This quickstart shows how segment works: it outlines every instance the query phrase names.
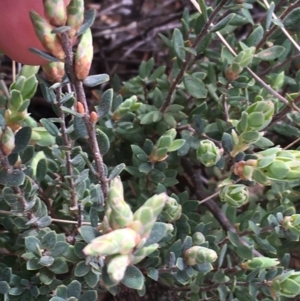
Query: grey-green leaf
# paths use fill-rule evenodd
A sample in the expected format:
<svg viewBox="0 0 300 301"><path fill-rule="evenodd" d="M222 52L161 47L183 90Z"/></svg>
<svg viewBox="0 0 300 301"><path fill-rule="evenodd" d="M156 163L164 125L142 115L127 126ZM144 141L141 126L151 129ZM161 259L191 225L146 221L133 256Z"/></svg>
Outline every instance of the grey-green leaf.
<svg viewBox="0 0 300 301"><path fill-rule="evenodd" d="M132 265L131 265L127 267L122 283L129 288L137 289L141 289L143 287L144 281L144 277L141 271L136 267Z"/></svg>
<svg viewBox="0 0 300 301"><path fill-rule="evenodd" d="M110 143L109 139L105 133L99 129L96 129L96 136L99 147L101 154L101 155L105 155L108 151L110 147Z"/></svg>
<svg viewBox="0 0 300 301"><path fill-rule="evenodd" d="M299 30L300 16L300 7L296 8L285 17L283 21L283 24L286 29L294 31L298 31Z"/></svg>
<svg viewBox="0 0 300 301"><path fill-rule="evenodd" d="M84 79L83 83L85 86L92 87L99 85L105 82L109 81L109 75L107 74L98 74L96 75L91 75Z"/></svg>
<svg viewBox="0 0 300 301"><path fill-rule="evenodd" d="M113 96L113 89L108 89L102 94L100 102L97 108L97 112L100 119L108 114L111 107Z"/></svg>
<svg viewBox="0 0 300 301"><path fill-rule="evenodd" d="M18 131L15 136L15 147L12 153L18 153L24 150L28 145L30 141L31 137L32 131L30 127L24 127Z"/></svg>
<svg viewBox="0 0 300 301"><path fill-rule="evenodd" d="M269 48L263 50L256 54L255 57L261 59L261 60L270 61L275 59L279 57L285 50L286 49L282 46L276 45Z"/></svg>
<svg viewBox="0 0 300 301"><path fill-rule="evenodd" d="M185 75L183 81L184 86L187 92L192 96L198 99L206 98L207 96L207 90L205 86L201 80L195 76L193 75Z"/></svg>

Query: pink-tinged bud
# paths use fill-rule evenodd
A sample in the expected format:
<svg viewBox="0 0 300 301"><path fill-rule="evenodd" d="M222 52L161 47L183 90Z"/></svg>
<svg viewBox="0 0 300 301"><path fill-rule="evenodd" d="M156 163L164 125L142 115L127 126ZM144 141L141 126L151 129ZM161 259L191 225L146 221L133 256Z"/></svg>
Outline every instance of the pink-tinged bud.
<svg viewBox="0 0 300 301"><path fill-rule="evenodd" d="M11 128L10 127L6 127L2 135L1 140L1 149L3 153L3 154L7 156L11 154L11 153L15 147L15 137L13 132Z"/></svg>
<svg viewBox="0 0 300 301"><path fill-rule="evenodd" d="M129 255L117 255L110 259L107 267L107 271L112 281L118 282L121 281L124 277L127 266L130 264Z"/></svg>
<svg viewBox="0 0 300 301"><path fill-rule="evenodd" d="M92 62L93 56L93 43L92 34L90 29L88 29L82 34L79 45L78 45L75 56L75 74L78 80L83 80L88 76Z"/></svg>
<svg viewBox="0 0 300 301"><path fill-rule="evenodd" d="M69 37L72 38L76 35L78 31L84 20L84 0L71 0L71 1L67 8L67 26L69 26L72 28L68 32Z"/></svg>
<svg viewBox="0 0 300 301"><path fill-rule="evenodd" d="M140 235L133 230L128 228L123 229L118 229L96 238L82 250L86 255L99 256L104 256L118 254L128 254L139 244L140 240Z"/></svg>
<svg viewBox="0 0 300 301"><path fill-rule="evenodd" d="M214 262L218 257L216 252L213 250L205 247L199 246L194 246L185 251L184 256L185 263L190 266L192 266L198 264L202 264Z"/></svg>
<svg viewBox="0 0 300 301"><path fill-rule="evenodd" d="M44 8L44 12L46 17L51 25L59 27L60 26L64 26L67 20L67 12L64 0L43 0Z"/></svg>
<svg viewBox="0 0 300 301"><path fill-rule="evenodd" d="M84 114L85 112L85 110L83 104L81 102L77 102L77 112L81 114Z"/></svg>
<svg viewBox="0 0 300 301"><path fill-rule="evenodd" d="M66 57L64 52L59 38L58 35L52 33L52 27L47 21L34 11L30 11L30 17L34 26L35 31L38 37L42 44L51 54L57 58L62 60Z"/></svg>
<svg viewBox="0 0 300 301"><path fill-rule="evenodd" d="M42 68L45 74L46 78L49 82L54 83L61 82L65 74L64 63L62 62L52 62L45 65L43 65Z"/></svg>
<svg viewBox="0 0 300 301"><path fill-rule="evenodd" d="M90 118L91 122L95 124L95 122L96 124L99 118L98 114L94 111L93 110L90 114Z"/></svg>

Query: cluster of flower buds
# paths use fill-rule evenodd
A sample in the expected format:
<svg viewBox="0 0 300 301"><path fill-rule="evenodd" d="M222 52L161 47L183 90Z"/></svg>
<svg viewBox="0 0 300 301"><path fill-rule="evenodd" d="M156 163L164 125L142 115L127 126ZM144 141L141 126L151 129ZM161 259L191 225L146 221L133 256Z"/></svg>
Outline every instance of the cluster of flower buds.
<svg viewBox="0 0 300 301"><path fill-rule="evenodd" d="M210 140L206 139L201 141L197 150L197 156L198 158L201 162L203 164L207 167L210 167L216 165L216 163L220 160L221 156L221 150Z"/></svg>
<svg viewBox="0 0 300 301"><path fill-rule="evenodd" d="M252 159L247 161L243 161L237 162L233 168L233 172L237 175L242 179L250 180L254 180L264 185L269 185L271 180L282 181L291 181L299 179L300 175L300 150L284 150L279 147L274 147L269 149L259 152L255 154L258 159Z"/></svg>
<svg viewBox="0 0 300 301"><path fill-rule="evenodd" d="M236 127L238 132L240 133L252 131L260 131L264 129L271 121L274 113L274 103L271 101L258 101L250 106L244 111L242 113L241 119L238 123Z"/></svg>
<svg viewBox="0 0 300 301"><path fill-rule="evenodd" d="M182 207L177 201L175 198L169 197L166 202L162 212L162 217L163 217L169 222L171 222L179 219L181 215L182 211Z"/></svg>
<svg viewBox="0 0 300 301"><path fill-rule="evenodd" d="M43 68L48 80L52 82L60 82L64 74L64 66L63 62L65 58L65 53L62 45L61 34L59 30L53 31L53 29L65 26L69 27L67 33L71 43L83 23L84 19L84 0L71 0L67 7L64 0L43 0L45 15L46 19L42 17L37 13L31 10L30 15L37 36L45 49L60 61L49 64ZM77 79L83 80L88 76L92 61L93 55L93 44L91 30L87 29L81 36L75 55L75 68L74 68Z"/></svg>
<svg viewBox="0 0 300 301"><path fill-rule="evenodd" d="M42 66L42 68L45 74L47 80L52 83L57 83L61 82L65 74L65 67L63 62L51 62L47 64Z"/></svg>
<svg viewBox="0 0 300 301"><path fill-rule="evenodd" d="M282 297L293 298L300 295L300 273L298 270L297 272L292 270L292 271L287 272L280 275L276 277L272 280L271 286L271 290L272 296L275 300L278 295Z"/></svg>
<svg viewBox="0 0 300 301"><path fill-rule="evenodd" d="M233 150L231 152L231 156L234 157L239 153L249 148L250 145L260 140L263 135L260 131L264 129L271 121L274 113L274 103L271 101L258 101L250 106L243 112L239 121L233 121L233 123L236 127L237 132L233 130L231 134L234 144Z"/></svg>
<svg viewBox="0 0 300 301"><path fill-rule="evenodd" d="M139 109L142 104L142 103L137 102L137 98L135 95L127 99L117 107L117 109L113 112L112 119L116 122L120 121L127 113L132 112L133 112Z"/></svg>
<svg viewBox="0 0 300 301"><path fill-rule="evenodd" d="M284 217L281 223L281 225L284 230L288 230L293 234L298 236L299 238L300 234L300 214L292 214L294 215Z"/></svg>
<svg viewBox="0 0 300 301"><path fill-rule="evenodd" d="M187 265L192 266L199 264L205 264L214 262L218 257L216 252L213 250L205 247L199 246L194 246L185 251L184 256L184 260Z"/></svg>
<svg viewBox="0 0 300 301"><path fill-rule="evenodd" d="M149 156L149 161L152 163L164 161L168 156L168 152L176 151L177 150L183 145L184 141L185 140L179 139L175 139L177 133L175 129L173 128L164 133L156 142Z"/></svg>
<svg viewBox="0 0 300 301"><path fill-rule="evenodd" d="M155 195L149 199L134 213L131 210L130 206L125 202L122 182L118 176L111 181L106 208L105 216L101 227L103 235L95 239L88 245L83 250L86 255L95 256L106 256L107 270L112 281L116 284L123 279L127 266L138 263L158 248L158 244L152 244L145 246L147 240L159 214L161 213L165 205L168 200L168 196L164 193Z"/></svg>
<svg viewBox="0 0 300 301"><path fill-rule="evenodd" d="M221 188L219 195L221 201L225 202L229 205L227 206L236 207L240 207L246 204L249 200L249 192L247 186L246 186L242 184L233 184L231 185L227 185Z"/></svg>
<svg viewBox="0 0 300 301"><path fill-rule="evenodd" d="M226 71L226 77L228 81L235 81L239 76L245 67L247 67L252 62L255 52L255 47L250 47L240 52L234 59L231 64Z"/></svg>

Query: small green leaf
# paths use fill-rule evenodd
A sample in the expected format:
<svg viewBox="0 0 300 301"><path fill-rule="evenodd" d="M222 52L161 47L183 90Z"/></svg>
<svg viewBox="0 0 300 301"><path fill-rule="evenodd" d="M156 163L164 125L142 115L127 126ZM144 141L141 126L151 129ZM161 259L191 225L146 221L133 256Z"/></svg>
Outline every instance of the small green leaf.
<svg viewBox="0 0 300 301"><path fill-rule="evenodd" d="M55 276L55 274L53 272L49 271L49 269L45 267L41 268L43 269L40 269L39 273L39 277L41 281L41 282L47 285L48 285L54 280Z"/></svg>
<svg viewBox="0 0 300 301"><path fill-rule="evenodd" d="M97 233L93 227L89 226L81 226L78 231L79 231L80 234L85 241L86 243L90 243L93 239L97 237Z"/></svg>
<svg viewBox="0 0 300 301"><path fill-rule="evenodd" d="M142 61L139 68L139 76L143 79L147 78L149 77L154 65L154 59L152 58L147 61Z"/></svg>
<svg viewBox="0 0 300 301"><path fill-rule="evenodd" d="M183 81L184 86L187 92L192 96L198 99L206 98L207 96L207 90L205 86L201 80L195 76L193 75L185 75Z"/></svg>
<svg viewBox="0 0 300 301"><path fill-rule="evenodd" d="M108 179L109 180L111 180L118 176L125 168L127 166L123 163L120 164L113 168L113 169L110 173Z"/></svg>
<svg viewBox="0 0 300 301"><path fill-rule="evenodd" d="M91 291L87 291L83 293L80 297L78 301L97 301L98 295L97 297L97 292L94 290L89 290Z"/></svg>
<svg viewBox="0 0 300 301"><path fill-rule="evenodd" d="M51 135L55 137L57 137L59 134L59 130L55 124L47 119L43 118L40 121L44 127L48 132Z"/></svg>
<svg viewBox="0 0 300 301"><path fill-rule="evenodd" d="M97 128L96 131L96 136L100 151L101 155L105 155L108 151L110 147L110 142L108 137L104 132Z"/></svg>
<svg viewBox="0 0 300 301"><path fill-rule="evenodd" d="M207 49L207 48L210 43L212 39L212 35L213 34L209 33L208 34L207 33L196 47L196 51L198 55L204 53Z"/></svg>
<svg viewBox="0 0 300 301"><path fill-rule="evenodd" d="M0 294L7 294L10 289L10 287L6 281L0 281Z"/></svg>
<svg viewBox="0 0 300 301"><path fill-rule="evenodd" d="M269 30L273 17L273 13L275 8L275 6L274 2L271 2L270 7L269 7L265 16L264 25L265 30Z"/></svg>
<svg viewBox="0 0 300 301"><path fill-rule="evenodd" d="M53 264L54 260L54 258L50 256L42 256L38 262L40 264L43 266L46 266L47 267Z"/></svg>
<svg viewBox="0 0 300 301"><path fill-rule="evenodd" d="M252 63L253 58L256 48L254 47L249 47L249 48L240 52L234 59L232 63L233 63L233 66L235 62L237 65L238 70L240 67L243 68L247 67L248 66Z"/></svg>
<svg viewBox="0 0 300 301"><path fill-rule="evenodd" d="M219 31L225 27L232 19L233 18L234 18L236 14L234 13L232 13L226 16L218 22L218 23L211 27L209 31L211 32L215 32Z"/></svg>
<svg viewBox="0 0 300 301"><path fill-rule="evenodd" d="M276 45L261 51L254 56L259 59L267 61L271 61L279 57L285 50L286 49L282 46Z"/></svg>
<svg viewBox="0 0 300 301"><path fill-rule="evenodd" d="M102 94L100 102L98 106L97 107L97 112L100 119L108 114L111 107L113 96L113 91L112 89L108 89Z"/></svg>
<svg viewBox="0 0 300 301"><path fill-rule="evenodd" d="M74 119L74 128L76 132L80 138L84 138L86 139L88 138L88 134L86 126L84 122L83 117L79 117L75 116Z"/></svg>
<svg viewBox="0 0 300 301"><path fill-rule="evenodd" d="M75 268L74 272L75 276L80 277L82 277L86 275L90 270L90 266L88 265L86 265L85 261L81 261L79 262L78 262Z"/></svg>
<svg viewBox="0 0 300 301"><path fill-rule="evenodd" d="M96 16L96 10L94 9L89 9L84 12L84 19L83 23L78 31L77 35L79 36L80 35L86 31L86 30L92 26L95 20Z"/></svg>
<svg viewBox="0 0 300 301"><path fill-rule="evenodd" d="M29 236L25 238L25 245L28 251L38 255L39 254L38 249L42 248L41 247L41 243L39 239L33 236Z"/></svg>
<svg viewBox="0 0 300 301"><path fill-rule="evenodd" d="M36 179L39 183L40 182L45 179L45 177L47 174L48 169L47 164L47 160L44 158L43 158L39 160L36 169Z"/></svg>
<svg viewBox="0 0 300 301"><path fill-rule="evenodd" d="M68 266L66 262L66 261L61 258L55 258L54 263L48 269L56 274L62 274L67 273L69 269L68 270Z"/></svg>
<svg viewBox="0 0 300 301"><path fill-rule="evenodd" d="M25 150L29 143L31 138L32 131L30 127L24 127L18 131L15 136L15 147L12 153L18 153L24 150Z"/></svg>
<svg viewBox="0 0 300 301"><path fill-rule="evenodd" d="M49 301L66 301L66 300L60 297L54 296L56 297L52 297Z"/></svg>
<svg viewBox="0 0 300 301"><path fill-rule="evenodd" d="M122 283L129 288L136 289L142 289L142 288L144 284L144 277L141 271L136 267L131 265L127 267Z"/></svg>
<svg viewBox="0 0 300 301"><path fill-rule="evenodd" d="M247 39L246 42L249 47L254 46L256 46L262 39L264 34L264 30L262 26L260 25L258 25L252 32Z"/></svg>
<svg viewBox="0 0 300 301"><path fill-rule="evenodd" d="M231 135L227 133L223 133L222 140L221 140L223 148L224 148L225 152L230 153L233 149L234 145L233 140Z"/></svg>
<svg viewBox="0 0 300 301"><path fill-rule="evenodd" d="M106 82L110 79L108 74L100 74L96 75L91 75L84 79L83 83L85 86L92 87L102 84Z"/></svg>
<svg viewBox="0 0 300 301"><path fill-rule="evenodd" d="M185 143L186 141L183 139L177 139L173 141L172 144L168 147L168 151L171 152L179 150Z"/></svg>
<svg viewBox="0 0 300 301"><path fill-rule="evenodd" d="M43 237L41 241L42 247L48 250L52 249L55 246L56 242L57 235L55 235L57 234L53 231L46 233Z"/></svg>
<svg viewBox="0 0 300 301"><path fill-rule="evenodd" d="M175 28L173 33L172 42L173 48L177 57L182 61L185 59L185 52L183 48L184 46L184 40L182 34L179 29Z"/></svg>
<svg viewBox="0 0 300 301"><path fill-rule="evenodd" d="M148 268L147 270L147 274L149 278L153 279L154 281L158 281L159 275L159 273L157 269L152 268Z"/></svg>
<svg viewBox="0 0 300 301"><path fill-rule="evenodd" d="M49 216L44 216L37 221L37 226L40 228L44 228L49 226L52 222L52 218Z"/></svg>
<svg viewBox="0 0 300 301"><path fill-rule="evenodd" d="M156 222L153 227L150 233L149 237L146 242L145 246L148 246L155 243L159 242L167 233L169 229L168 225L165 223L160 222Z"/></svg>
<svg viewBox="0 0 300 301"><path fill-rule="evenodd" d="M29 48L29 51L39 56L45 60L48 61L53 62L57 62L60 60L55 57L51 55L46 52L36 48Z"/></svg>
<svg viewBox="0 0 300 301"><path fill-rule="evenodd" d="M94 273L91 269L84 277L84 279L89 287L92 288L96 287L96 286L99 282L99 274Z"/></svg>
<svg viewBox="0 0 300 301"><path fill-rule="evenodd" d="M286 29L294 31L298 31L299 30L300 16L300 7L296 8L285 17L283 21L283 24Z"/></svg>
<svg viewBox="0 0 300 301"><path fill-rule="evenodd" d="M67 289L67 293L68 297L74 297L79 298L79 297L81 293L81 288L82 290L81 283L79 281L75 280L74 280L68 285Z"/></svg>

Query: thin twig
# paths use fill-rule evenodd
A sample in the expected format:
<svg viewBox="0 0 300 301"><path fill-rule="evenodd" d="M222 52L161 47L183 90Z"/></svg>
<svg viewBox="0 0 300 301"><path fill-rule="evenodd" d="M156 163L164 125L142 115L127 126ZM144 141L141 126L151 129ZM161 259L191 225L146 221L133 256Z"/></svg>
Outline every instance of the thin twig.
<svg viewBox="0 0 300 301"><path fill-rule="evenodd" d="M67 172L69 176L69 180L71 197L71 203L72 207L69 209L78 210L78 203L73 176L73 167L71 161L71 154L70 150L66 150L65 152L66 158L66 166ZM65 115L61 107L62 107L61 102L61 98L62 90L60 85L56 90L57 104L57 105L59 112L59 116L61 120L61 129L63 144L69 149L70 145L69 139L67 133L65 121ZM78 217L81 216L79 212Z"/></svg>
<svg viewBox="0 0 300 301"><path fill-rule="evenodd" d="M281 31L282 31L295 47L300 53L300 48L296 41L294 40L284 27L279 27ZM270 6L266 0L263 0L264 3L267 9L271 8L270 7ZM272 15L275 20L279 20L279 19L274 12ZM281 20L282 22L282 19Z"/></svg>
<svg viewBox="0 0 300 301"><path fill-rule="evenodd" d="M271 29L268 31L266 33L260 42L257 44L256 49L259 50L273 34L278 28L278 26L277 25L273 25ZM292 11L297 7L300 5L300 1L299 0L294 3L288 6L286 10L280 15L279 19L282 20Z"/></svg>
<svg viewBox="0 0 300 301"><path fill-rule="evenodd" d="M237 234L237 230L217 204L210 198L209 200L206 200L207 197L204 190L200 175L199 174L199 170L195 170L192 166L190 162L187 158L182 158L182 165L187 174L191 177L195 191L196 197L200 200L205 200L204 204L207 208L214 216L218 221L222 227L225 231L229 231ZM263 256L261 253L254 249L252 251L254 256L259 257ZM245 246L250 247L247 241L242 238L239 238L240 242Z"/></svg>
<svg viewBox="0 0 300 301"><path fill-rule="evenodd" d="M78 224L78 222L77 221L67 220L60 219L54 218L52 218L52 221L57 223L70 224ZM91 223L89 222L81 222L82 225L91 225ZM100 224L102 223L98 223L98 226L102 225Z"/></svg>
<svg viewBox="0 0 300 301"><path fill-rule="evenodd" d="M295 144L299 142L300 141L300 137L298 138L294 141L285 147L284 150L286 150L293 146Z"/></svg>
<svg viewBox="0 0 300 301"><path fill-rule="evenodd" d="M165 101L163 105L160 109L162 113L166 112L167 108L168 108L172 101L173 96L177 86L181 80L190 63L193 59L195 57L191 54L188 54L186 60L183 61L182 66L178 74L172 82ZM196 38L192 45L192 48L194 48L200 43L203 38L208 32L209 28L212 24L219 12L228 1L229 0L222 0L216 8L215 8L207 21L201 31Z"/></svg>
<svg viewBox="0 0 300 301"><path fill-rule="evenodd" d="M95 162L96 167L97 175L100 181L102 190L103 192L104 198L106 201L108 194L108 181L105 175L105 171L103 159L97 142L96 135L95 127L94 123L90 119L90 115L87 101L82 82L77 79L74 73L74 56L72 50L72 46L71 41L66 33L61 33L62 46L66 54L65 63L66 71L67 75L72 83L74 87L76 95L78 101L83 104L85 112L84 111L83 119L87 129L88 133L88 140Z"/></svg>
<svg viewBox="0 0 300 301"><path fill-rule="evenodd" d="M294 106L285 98L277 92L274 90L268 85L254 72L248 67L246 67L245 70L264 88L271 94L277 98L284 104L290 107L291 107L299 112L300 112L300 110L298 107ZM218 32L217 31L217 35L221 41L231 53L235 56L237 56L236 52L232 49L232 48L227 42L223 36Z"/></svg>
<svg viewBox="0 0 300 301"><path fill-rule="evenodd" d="M269 74L271 72L282 67L295 59L296 59L300 58L300 54L296 54L298 55L291 56L289 57L285 60L284 61L277 64L269 68L264 70L264 71L260 73L260 77L262 77Z"/></svg>

